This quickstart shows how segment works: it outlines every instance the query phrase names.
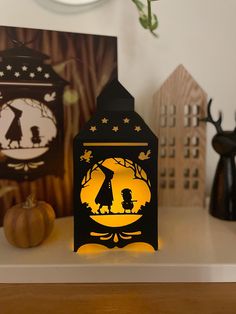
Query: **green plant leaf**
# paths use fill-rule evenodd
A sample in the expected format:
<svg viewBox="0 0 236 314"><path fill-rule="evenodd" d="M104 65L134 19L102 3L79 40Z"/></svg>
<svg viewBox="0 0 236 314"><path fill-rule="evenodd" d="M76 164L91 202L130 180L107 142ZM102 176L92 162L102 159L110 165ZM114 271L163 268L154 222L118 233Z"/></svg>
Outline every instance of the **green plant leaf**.
<svg viewBox="0 0 236 314"><path fill-rule="evenodd" d="M132 2L136 5L139 15L139 21L143 28L148 29L149 29L151 33L155 36L157 36L157 35L154 31L158 28L159 24L158 19L156 15L152 13L151 2L155 1L159 1L157 0L145 0L147 1L147 5L146 5L140 0L132 0Z"/></svg>

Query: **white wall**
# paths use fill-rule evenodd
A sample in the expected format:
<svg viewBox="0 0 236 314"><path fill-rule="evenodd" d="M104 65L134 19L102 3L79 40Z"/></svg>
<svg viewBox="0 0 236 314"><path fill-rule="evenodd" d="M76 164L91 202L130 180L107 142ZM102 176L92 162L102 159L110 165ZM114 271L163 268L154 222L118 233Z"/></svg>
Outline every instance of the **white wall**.
<svg viewBox="0 0 236 314"><path fill-rule="evenodd" d="M227 129L231 129L235 126L234 115L236 105L236 0L161 0L154 3L153 7L160 19L159 39L155 39L151 34L141 28L137 20L137 13L132 2L128 0L107 0L100 6L90 11L73 14L61 14L50 11L41 6L34 0L0 0L0 24L5 25L80 32L118 36L119 56L119 79L136 98L136 109L144 117L147 122L150 120L152 104L152 95L178 64L182 63L195 78L214 101L214 111L216 115L219 109L223 109L224 117L223 126ZM208 190L211 183L218 157L210 146L210 140L214 133L214 126L208 126L207 176L208 182Z"/></svg>

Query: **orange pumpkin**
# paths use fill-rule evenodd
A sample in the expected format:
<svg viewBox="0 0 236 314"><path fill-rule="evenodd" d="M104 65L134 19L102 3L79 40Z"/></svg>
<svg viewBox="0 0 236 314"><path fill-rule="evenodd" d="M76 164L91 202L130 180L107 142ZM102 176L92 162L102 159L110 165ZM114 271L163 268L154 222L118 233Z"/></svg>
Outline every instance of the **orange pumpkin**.
<svg viewBox="0 0 236 314"><path fill-rule="evenodd" d="M36 201L33 195L30 195L25 202L16 205L12 207L7 211L3 222L4 232L7 239L11 244L17 247L24 248L34 247L40 244L43 240L47 238L52 231L55 219L55 213L52 207L47 203L43 201Z"/></svg>

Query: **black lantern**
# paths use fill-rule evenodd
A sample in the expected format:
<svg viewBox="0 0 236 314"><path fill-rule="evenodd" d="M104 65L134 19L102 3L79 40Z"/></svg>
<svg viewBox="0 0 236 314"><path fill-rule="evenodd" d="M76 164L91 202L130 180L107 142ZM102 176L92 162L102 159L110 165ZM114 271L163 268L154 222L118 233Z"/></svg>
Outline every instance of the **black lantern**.
<svg viewBox="0 0 236 314"><path fill-rule="evenodd" d="M141 242L151 244L154 249L158 249L157 232L157 156L158 152L157 139L139 115L134 110L134 99L118 81L113 81L105 87L97 100L97 112L76 137L74 141L74 251L86 244L101 244L109 248L117 247L121 248L131 243Z"/></svg>
<svg viewBox="0 0 236 314"><path fill-rule="evenodd" d="M31 49L23 45L19 45L15 47L1 52L0 53L1 60L0 65L0 148L1 152L0 173L1 178L13 179L18 181L25 180L32 180L47 174L51 174L59 176L63 175L63 108L62 99L63 91L66 81L56 74L50 64L46 64L45 60L50 58L48 56Z"/></svg>

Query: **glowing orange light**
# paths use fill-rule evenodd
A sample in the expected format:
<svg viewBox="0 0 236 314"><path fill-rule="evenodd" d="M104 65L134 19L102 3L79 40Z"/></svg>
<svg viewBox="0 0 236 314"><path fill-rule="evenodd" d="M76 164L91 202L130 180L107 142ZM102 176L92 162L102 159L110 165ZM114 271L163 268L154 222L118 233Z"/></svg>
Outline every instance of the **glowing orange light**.
<svg viewBox="0 0 236 314"><path fill-rule="evenodd" d="M91 179L89 183L81 192L81 197L82 203L87 203L89 208L91 208L91 213L90 217L95 221L103 225L110 227L119 227L131 224L139 219L142 215L140 211L145 204L150 201L151 195L148 185L143 180L136 180L134 185L134 174L132 169L124 167L120 164L124 159L118 158L109 158L103 162L103 165L113 171L114 175L112 180L113 198L113 203L111 208L111 212L106 214L107 208L105 207L101 209L102 215L98 215L98 206L95 202L96 197L104 179L104 174L99 168L91 174ZM132 194L134 202L133 201L134 207L130 210L125 210L122 206L123 199L121 191L130 186L132 186ZM148 175L141 169L144 177Z"/></svg>

